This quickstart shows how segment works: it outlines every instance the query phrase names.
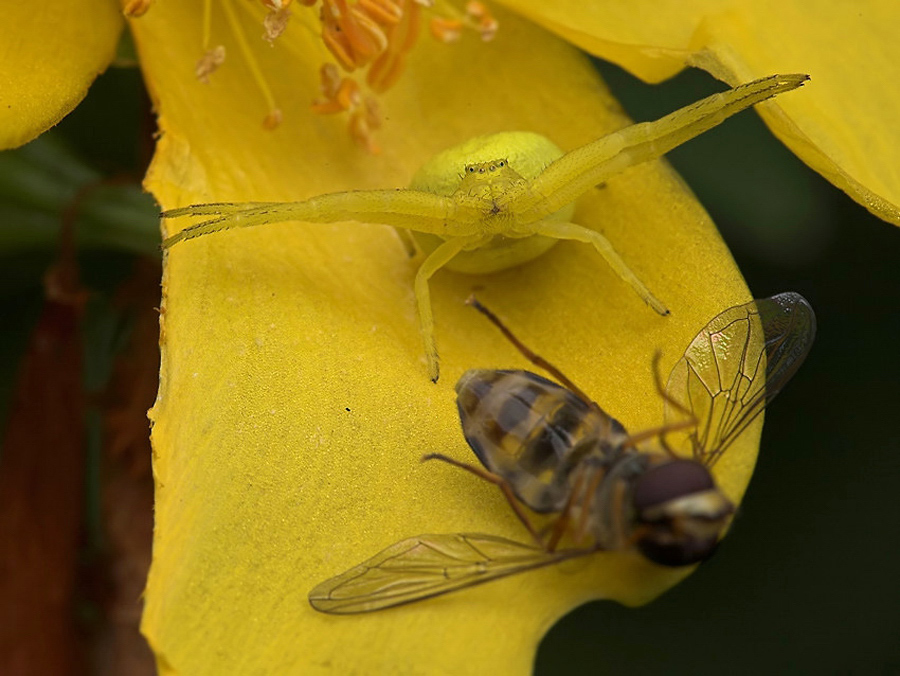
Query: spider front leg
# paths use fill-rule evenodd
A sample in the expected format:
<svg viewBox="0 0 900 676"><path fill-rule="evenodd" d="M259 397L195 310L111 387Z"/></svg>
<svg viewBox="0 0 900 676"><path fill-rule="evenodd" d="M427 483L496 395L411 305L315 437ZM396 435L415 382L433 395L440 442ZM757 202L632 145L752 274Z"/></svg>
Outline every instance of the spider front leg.
<svg viewBox="0 0 900 676"><path fill-rule="evenodd" d="M478 217L470 213L459 213L458 205L446 197L415 190L371 190L331 193L296 202L262 202L197 204L165 211L160 215L165 219L170 219L193 216L213 216L206 221L187 227L163 240L162 247L168 249L181 242L227 230L260 226L292 221L311 223L330 223L342 221L352 221L381 224L444 236L470 235L478 231Z"/></svg>
<svg viewBox="0 0 900 676"><path fill-rule="evenodd" d="M738 112L780 94L800 87L810 78L805 73L769 76L708 97L674 112L656 121L633 124L573 150L555 160L532 181L529 196L519 201L517 211L521 222L530 223L545 219L592 188L631 167L660 157L674 148L712 128Z"/></svg>
<svg viewBox="0 0 900 676"><path fill-rule="evenodd" d="M560 240L573 240L591 244L603 257L621 279L630 285L635 292L653 309L662 316L669 315L669 310L660 300L655 297L631 270L614 249L609 241L599 233L574 223L547 220L536 223L531 226L533 233Z"/></svg>

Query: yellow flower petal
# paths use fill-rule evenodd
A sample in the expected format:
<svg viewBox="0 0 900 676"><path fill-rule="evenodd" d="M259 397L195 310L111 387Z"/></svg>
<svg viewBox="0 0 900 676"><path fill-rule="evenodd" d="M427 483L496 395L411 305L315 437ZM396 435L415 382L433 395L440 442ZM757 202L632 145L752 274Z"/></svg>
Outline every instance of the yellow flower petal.
<svg viewBox="0 0 900 676"><path fill-rule="evenodd" d="M472 461L459 428L453 386L463 370L475 367L526 367L520 355L463 301L474 288L527 342L553 361L632 430L659 425L663 405L654 389L650 364L654 350L664 348L663 370L669 369L699 329L721 309L750 299L744 283L708 217L668 167L655 164L631 170L580 201L576 220L600 228L673 312L667 319L655 315L584 245L564 242L530 265L486 277L439 272L432 283L443 377L436 386L427 379L411 289L416 268L390 228L359 224L277 225L224 233L179 244L168 253L164 284L161 388L152 416L157 490L155 543L143 627L165 673L528 673L539 638L558 617L589 598L613 598L632 605L648 601L690 572L654 567L635 554L601 554L563 566L517 576L462 593L368 616L334 617L313 612L305 598L312 587L405 537L428 532L482 532L528 541L498 490L446 465L419 463L422 453L439 452ZM193 79L200 20L184 3L161 3L134 25L137 44L160 115L162 135L147 184L165 208L207 200L296 199L342 189L400 186L435 152L478 134L519 128L543 133L567 150L627 123L583 55L532 25L502 12L500 35L486 46L473 37L451 47L423 39L400 82L382 100L387 125L380 133L381 156L365 155L353 145L340 118L312 115L307 107L318 91L317 64L327 58L297 12L276 47L257 52L285 116L277 130L262 130L264 107L226 34L227 60L205 86ZM717 467L718 478L732 499L741 497L754 463L759 431L757 424Z"/></svg>
<svg viewBox="0 0 900 676"><path fill-rule="evenodd" d="M33 139L50 127L56 124L84 98L91 83L109 64L113 58L123 22L117 3L110 0L75 0L59 3L4 2L0 7L0 25L5 27L3 40L0 44L0 90L3 94L0 109L0 149L17 147Z"/></svg>
<svg viewBox="0 0 900 676"><path fill-rule="evenodd" d="M696 66L733 85L773 73L806 72L813 77L803 96L785 98L761 112L773 132L806 163L879 217L900 226L900 135L897 122L900 112L900 45L895 28L900 20L900 5L889 0L870 0L852 3L825 3L814 7L799 0L763 0L751 3L719 0L694 0L690 2L586 2L571 0L549 3L538 0L499 0L587 50L617 63L650 83L670 77L687 65Z"/></svg>

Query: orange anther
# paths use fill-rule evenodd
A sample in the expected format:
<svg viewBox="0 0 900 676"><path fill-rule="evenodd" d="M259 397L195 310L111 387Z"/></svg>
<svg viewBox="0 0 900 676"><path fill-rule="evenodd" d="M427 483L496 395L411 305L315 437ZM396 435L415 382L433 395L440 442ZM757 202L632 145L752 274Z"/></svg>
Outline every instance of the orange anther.
<svg viewBox="0 0 900 676"><path fill-rule="evenodd" d="M357 67L349 51L349 46L343 36L339 31L332 31L324 30L322 38L325 45L344 70L351 72Z"/></svg>
<svg viewBox="0 0 900 676"><path fill-rule="evenodd" d="M355 30L347 31L355 50L367 61L380 54L387 48L388 40L382 28L368 15L354 7L350 10L352 21L346 22L346 25L351 25Z"/></svg>
<svg viewBox="0 0 900 676"><path fill-rule="evenodd" d="M314 111L320 114L328 114L346 111L351 111L360 106L362 98L358 83L348 77L341 79L336 66L332 64L326 64L319 70L322 82L320 88L325 98L313 102L312 106Z"/></svg>
<svg viewBox="0 0 900 676"><path fill-rule="evenodd" d="M479 24L479 29L483 42L491 41L496 35L499 25L497 21L492 17L488 17L481 20Z"/></svg>
<svg viewBox="0 0 900 676"><path fill-rule="evenodd" d="M269 112L263 121L263 127L268 130L272 130L278 127L281 123L283 118L282 111L276 108Z"/></svg>
<svg viewBox="0 0 900 676"><path fill-rule="evenodd" d="M477 0L469 0L466 5L465 8L466 13L475 18L482 18L480 17L490 14L485 6L485 5Z"/></svg>
<svg viewBox="0 0 900 676"><path fill-rule="evenodd" d="M377 144L368 123L366 114L362 111L356 111L351 116L349 123L349 129L350 135L356 144L371 154L379 154L382 150Z"/></svg>
<svg viewBox="0 0 900 676"><path fill-rule="evenodd" d="M334 114L337 113L344 112L344 110L336 100L332 100L318 99L311 104L311 109L316 113L322 115Z"/></svg>
<svg viewBox="0 0 900 676"><path fill-rule="evenodd" d="M337 66L331 63L326 63L321 66L320 71L320 81L321 79L320 89L324 96L330 100L336 98L341 82L341 77Z"/></svg>
<svg viewBox="0 0 900 676"><path fill-rule="evenodd" d="M271 42L281 35L287 27L288 21L291 15L291 11L284 7L283 9L270 11L263 20L264 31L263 38Z"/></svg>
<svg viewBox="0 0 900 676"><path fill-rule="evenodd" d="M367 83L375 92L383 92L387 90L396 83L403 72L405 68L405 55L401 54L390 54L386 53L384 57L372 64L367 75Z"/></svg>
<svg viewBox="0 0 900 676"><path fill-rule="evenodd" d="M479 31L483 40L488 41L494 38L498 29L498 23L484 4L478 0L469 0L465 6L465 10L472 23L474 28Z"/></svg>
<svg viewBox="0 0 900 676"><path fill-rule="evenodd" d="M367 63L387 48L387 39L381 27L366 14L355 7L349 7L346 0L325 0L321 9L320 16L323 26L323 39L328 47L346 70L350 71Z"/></svg>
<svg viewBox="0 0 900 676"><path fill-rule="evenodd" d="M460 39L463 27L462 21L440 17L433 17L430 22L429 26L431 34L437 39L443 42L448 43L454 42Z"/></svg>
<svg viewBox="0 0 900 676"><path fill-rule="evenodd" d="M263 6L272 11L279 11L287 9L294 0L260 0ZM306 4L310 6L317 0L312 0L312 2L304 2L304 0L300 0L301 4Z"/></svg>
<svg viewBox="0 0 900 676"><path fill-rule="evenodd" d="M440 3L430 0L322 0L319 10L323 42L338 63L322 67L322 97L312 103L313 110L321 115L346 111L349 115L348 124L351 135L356 143L372 152L378 152L371 135L379 127L381 118L374 98L364 96L357 79L341 78L338 69L350 73L367 66L365 83L370 92L382 92L394 85L403 73L409 53L414 47L420 28L423 8L441 7L444 14L430 19L430 33L445 44L459 40L464 30L476 30L485 41L493 38L497 30L497 23L483 2L471 0L465 3L463 10L444 0ZM312 0L294 0L308 6L315 4Z"/></svg>
<svg viewBox="0 0 900 676"><path fill-rule="evenodd" d="M413 2L407 9L405 16L404 28L402 32L398 32L396 36L392 35L392 42L394 42L397 51L402 54L406 54L412 50L418 37L421 20L421 6Z"/></svg>
<svg viewBox="0 0 900 676"><path fill-rule="evenodd" d="M367 74L367 82L372 89L377 92L382 92L388 89L399 79L405 67L406 57L413 47L418 35L421 11L421 7L415 4L410 4L401 22L388 28L387 34L389 42L388 49L377 58L371 65Z"/></svg>
<svg viewBox="0 0 900 676"><path fill-rule="evenodd" d="M383 25L395 25L403 18L403 10L402 6L393 0L359 0L358 7L365 12L375 21Z"/></svg>
<svg viewBox="0 0 900 676"><path fill-rule="evenodd" d="M195 75L198 80L205 84L209 84L209 76L214 72L225 62L226 52L224 45L220 45L207 51L196 64L195 69Z"/></svg>
<svg viewBox="0 0 900 676"><path fill-rule="evenodd" d="M356 81L349 78L344 78L340 86L335 99L340 105L343 110L350 110L358 106L361 100L361 96L359 86Z"/></svg>
<svg viewBox="0 0 900 676"><path fill-rule="evenodd" d="M375 97L370 96L365 98L364 105L365 118L370 128L375 129L381 128L382 124L382 115L380 105Z"/></svg>
<svg viewBox="0 0 900 676"><path fill-rule="evenodd" d="M155 0L128 0L123 7L123 14L129 18L136 18L144 15L153 3Z"/></svg>

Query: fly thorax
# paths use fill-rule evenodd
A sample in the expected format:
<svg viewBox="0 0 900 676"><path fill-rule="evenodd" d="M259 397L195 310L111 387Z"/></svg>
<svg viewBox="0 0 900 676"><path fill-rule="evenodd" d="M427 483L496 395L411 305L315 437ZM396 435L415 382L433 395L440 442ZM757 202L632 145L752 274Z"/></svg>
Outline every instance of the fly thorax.
<svg viewBox="0 0 900 676"><path fill-rule="evenodd" d="M734 505L716 486L707 466L692 460L671 460L650 466L635 482L632 498L636 546L650 560L661 565L678 566L693 564L712 556L722 532L734 510Z"/></svg>
<svg viewBox="0 0 900 676"><path fill-rule="evenodd" d="M589 512L587 516L588 530L596 545L607 551L621 550L627 546L633 530L634 510L631 499L634 483L646 470L648 461L646 455L625 450L622 443L611 443L599 456L585 463L585 469L595 462L602 473L599 481L588 481L584 487L585 494L580 503L589 505ZM598 458L603 458L602 464Z"/></svg>

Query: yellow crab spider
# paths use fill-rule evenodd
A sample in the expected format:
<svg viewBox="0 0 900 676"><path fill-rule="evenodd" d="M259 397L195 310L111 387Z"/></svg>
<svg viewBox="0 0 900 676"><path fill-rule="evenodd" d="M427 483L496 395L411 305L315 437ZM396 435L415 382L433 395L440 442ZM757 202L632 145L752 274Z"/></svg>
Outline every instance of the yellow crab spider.
<svg viewBox="0 0 900 676"><path fill-rule="evenodd" d="M287 221L327 222L354 221L395 226L409 247L409 233L427 255L415 278L415 294L430 378L438 380L439 370L428 281L442 267L466 273L488 273L530 261L548 250L557 240L574 240L591 244L626 283L661 316L669 313L666 307L642 283L599 232L571 222L577 197L629 167L657 158L745 108L802 85L809 76L794 74L766 77L708 97L652 122L634 124L566 153L542 135L525 132L509 132L476 138L439 154L417 171L409 189L352 191L327 194L299 202L202 203L163 212L162 217L213 216L163 240L165 250L180 242L223 230Z"/></svg>

